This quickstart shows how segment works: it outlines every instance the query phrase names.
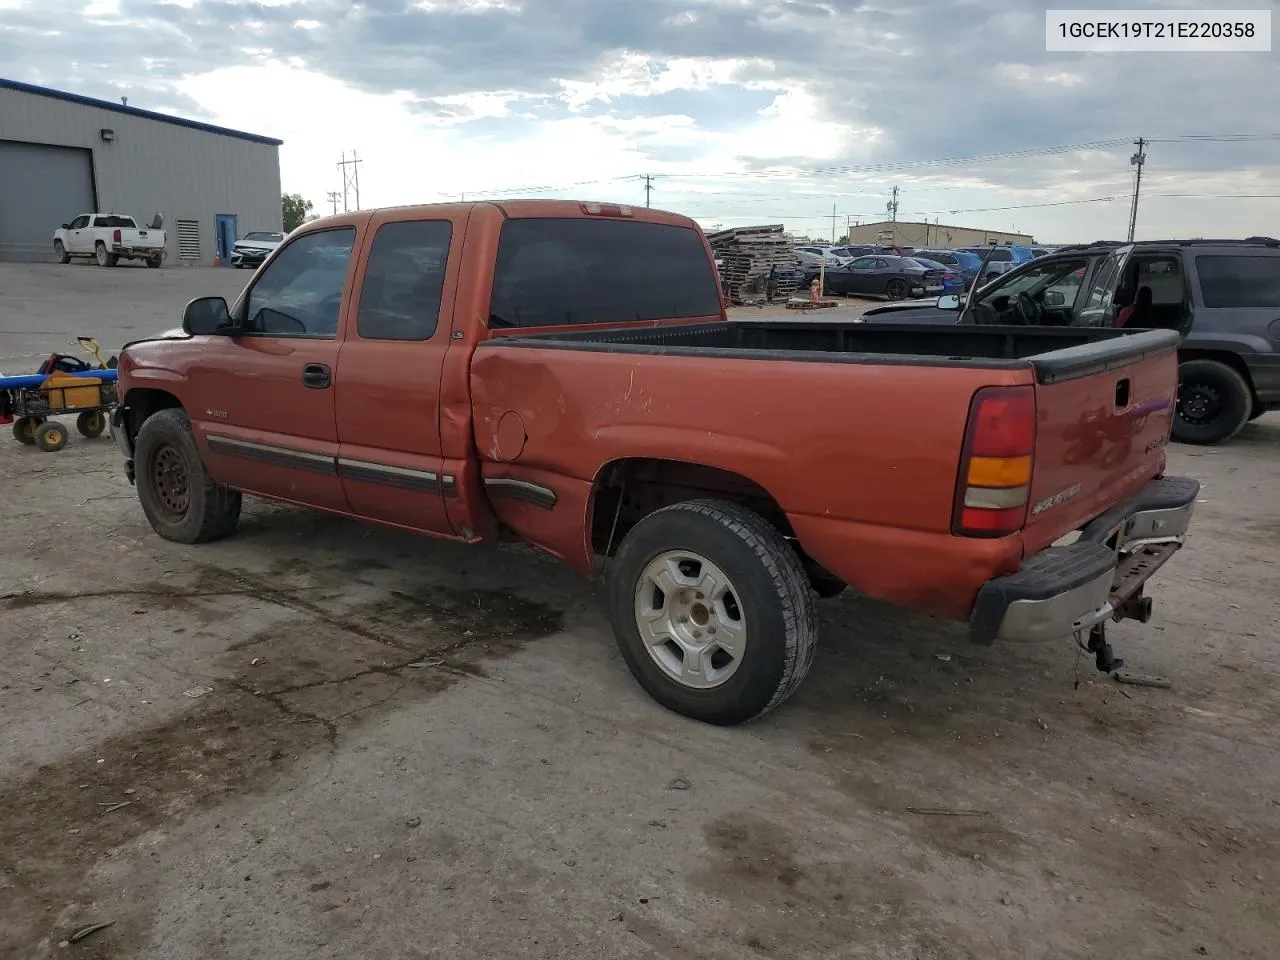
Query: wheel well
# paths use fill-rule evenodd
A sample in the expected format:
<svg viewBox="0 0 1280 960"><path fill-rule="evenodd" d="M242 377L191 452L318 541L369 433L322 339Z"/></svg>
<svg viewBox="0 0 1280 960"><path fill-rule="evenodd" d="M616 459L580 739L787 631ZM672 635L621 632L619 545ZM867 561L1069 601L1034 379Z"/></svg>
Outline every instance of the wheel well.
<svg viewBox="0 0 1280 960"><path fill-rule="evenodd" d="M1238 354L1228 351L1193 349L1178 350L1178 357L1179 363L1192 360L1211 360L1220 362L1230 367L1242 376L1250 391L1251 399L1255 405L1258 401L1256 390L1247 366Z"/></svg>
<svg viewBox="0 0 1280 960"><path fill-rule="evenodd" d="M597 475L593 491L590 535L593 552L610 557L627 531L645 516L669 504L708 497L736 502L755 510L788 535L792 535L785 513L768 492L754 482L736 473L689 462L649 458L627 458L609 462Z"/></svg>
<svg viewBox="0 0 1280 960"><path fill-rule="evenodd" d="M182 404L174 395L164 390L153 388L134 388L129 391L125 399L125 405L127 409L129 436L135 438L147 418L164 409L181 408Z"/></svg>
<svg viewBox="0 0 1280 960"><path fill-rule="evenodd" d="M613 556L626 533L645 516L669 504L703 498L713 498L738 503L757 512L778 529L796 550L815 585L837 583L837 579L805 554L797 540L785 512L769 492L755 482L737 473L690 462L653 458L624 458L607 463L598 473L594 485L588 535L593 554L607 558Z"/></svg>

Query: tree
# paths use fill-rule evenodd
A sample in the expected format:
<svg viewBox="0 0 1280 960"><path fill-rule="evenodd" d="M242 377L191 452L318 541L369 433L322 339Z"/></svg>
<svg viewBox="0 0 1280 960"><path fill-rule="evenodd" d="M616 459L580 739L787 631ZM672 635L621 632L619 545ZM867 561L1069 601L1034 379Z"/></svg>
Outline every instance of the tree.
<svg viewBox="0 0 1280 960"><path fill-rule="evenodd" d="M310 201L303 198L301 194L282 194L283 229L285 233L289 233L308 220L314 218L312 214L313 205Z"/></svg>

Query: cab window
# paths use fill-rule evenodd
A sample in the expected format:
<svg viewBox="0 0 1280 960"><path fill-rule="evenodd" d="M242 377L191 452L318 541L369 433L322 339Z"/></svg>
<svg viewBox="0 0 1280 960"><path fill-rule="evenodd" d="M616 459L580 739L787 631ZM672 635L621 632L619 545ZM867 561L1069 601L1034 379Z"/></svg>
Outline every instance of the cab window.
<svg viewBox="0 0 1280 960"><path fill-rule="evenodd" d="M342 295L355 236L354 228L347 227L310 233L299 237L283 248L256 279L247 296L243 329L246 334L287 337L336 338Z"/></svg>

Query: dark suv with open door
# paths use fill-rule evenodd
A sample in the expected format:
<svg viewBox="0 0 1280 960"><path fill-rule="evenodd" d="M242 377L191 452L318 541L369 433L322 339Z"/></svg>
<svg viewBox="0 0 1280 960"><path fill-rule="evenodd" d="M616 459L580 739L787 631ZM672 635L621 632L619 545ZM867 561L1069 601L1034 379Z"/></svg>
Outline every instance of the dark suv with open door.
<svg viewBox="0 0 1280 960"><path fill-rule="evenodd" d="M1214 444L1230 439L1249 421L1269 410L1280 410L1280 241L1268 237L1243 240L1200 240L1103 243L1063 248L1021 266L980 289L968 307L954 297L939 298L937 302L890 305L865 312L866 322L940 323L949 320L987 325L1030 326L1110 326L1131 329L1177 329L1183 336L1179 349L1180 388L1172 438L1185 443Z"/></svg>

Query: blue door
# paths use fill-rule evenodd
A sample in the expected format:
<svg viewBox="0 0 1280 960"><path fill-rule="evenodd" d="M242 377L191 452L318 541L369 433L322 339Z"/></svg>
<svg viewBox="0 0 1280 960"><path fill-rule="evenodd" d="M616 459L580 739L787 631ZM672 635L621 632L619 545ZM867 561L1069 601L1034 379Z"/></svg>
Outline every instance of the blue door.
<svg viewBox="0 0 1280 960"><path fill-rule="evenodd" d="M237 238L237 215L231 214L215 214L216 250L222 266L227 267L231 266L230 260L234 244Z"/></svg>

